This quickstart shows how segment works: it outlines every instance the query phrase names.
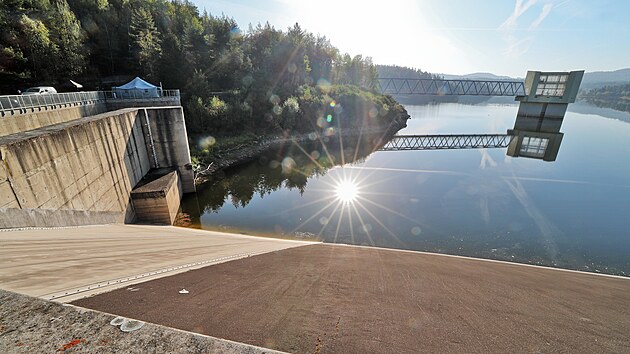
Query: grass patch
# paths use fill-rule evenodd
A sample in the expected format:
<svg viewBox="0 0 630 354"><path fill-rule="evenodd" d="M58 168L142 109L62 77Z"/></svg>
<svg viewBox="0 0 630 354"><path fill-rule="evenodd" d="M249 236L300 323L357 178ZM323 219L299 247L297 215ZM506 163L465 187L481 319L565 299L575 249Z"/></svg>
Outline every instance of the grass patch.
<svg viewBox="0 0 630 354"><path fill-rule="evenodd" d="M189 143L193 165L196 167L202 164L206 165L222 157L232 151L257 144L265 138L250 132L247 132L239 135L213 137L215 136L197 135L189 138Z"/></svg>

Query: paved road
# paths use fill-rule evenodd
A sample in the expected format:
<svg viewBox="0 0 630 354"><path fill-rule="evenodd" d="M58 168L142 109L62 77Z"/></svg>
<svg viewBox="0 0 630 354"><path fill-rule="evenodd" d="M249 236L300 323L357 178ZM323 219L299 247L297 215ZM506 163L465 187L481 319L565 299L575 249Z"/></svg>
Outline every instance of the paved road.
<svg viewBox="0 0 630 354"><path fill-rule="evenodd" d="M141 279L150 279L180 272L223 261L310 244L304 242L246 236L165 226L119 225L105 225L68 228L0 231L0 288L25 294L65 302L91 294L109 290L128 285L115 281L139 275L147 275ZM171 271L151 275L150 273L169 270ZM187 268L171 269L192 264ZM64 296L66 292L74 296Z"/></svg>
<svg viewBox="0 0 630 354"><path fill-rule="evenodd" d="M480 260L391 250L322 244L289 249L216 265L135 285L134 290L122 289L77 301L77 305L218 337L294 353L504 353L521 352L544 353L577 353L630 352L630 279ZM178 293L183 286L189 294Z"/></svg>

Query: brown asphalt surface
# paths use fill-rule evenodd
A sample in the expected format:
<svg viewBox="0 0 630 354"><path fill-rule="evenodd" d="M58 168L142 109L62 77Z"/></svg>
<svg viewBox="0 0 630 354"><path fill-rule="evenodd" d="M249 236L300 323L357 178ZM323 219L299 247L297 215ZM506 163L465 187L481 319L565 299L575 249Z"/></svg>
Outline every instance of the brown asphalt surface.
<svg viewBox="0 0 630 354"><path fill-rule="evenodd" d="M470 259L380 249L321 244L284 250L220 264L136 285L77 301L73 304L177 328L278 350L300 353L327 353L512 352L590 352L630 352L630 280ZM189 294L178 293L184 287Z"/></svg>

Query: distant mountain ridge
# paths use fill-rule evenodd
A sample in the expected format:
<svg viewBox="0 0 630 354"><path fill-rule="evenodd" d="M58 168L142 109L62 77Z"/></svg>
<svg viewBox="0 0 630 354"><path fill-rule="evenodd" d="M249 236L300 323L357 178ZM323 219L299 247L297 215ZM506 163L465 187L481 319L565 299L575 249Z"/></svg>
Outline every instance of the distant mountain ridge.
<svg viewBox="0 0 630 354"><path fill-rule="evenodd" d="M380 77L422 78L441 77L445 79L493 80L510 81L521 81L525 79L521 77L513 77L495 74L487 72L481 72L459 75L440 73L433 73L425 72L419 69L389 65L376 65L377 71ZM616 85L630 83L630 67L611 71L600 71L586 72L582 81L581 89L589 89L601 87L609 85Z"/></svg>
<svg viewBox="0 0 630 354"><path fill-rule="evenodd" d="M582 81L581 88L585 90L603 87L606 86L621 85L630 83L630 68L621 69L612 71L601 71L589 72L585 73L584 77Z"/></svg>
<svg viewBox="0 0 630 354"><path fill-rule="evenodd" d="M462 75L438 74L446 79L452 80L450 79L477 80L487 80L508 81L522 81L524 78L515 78L507 76L503 76L485 72L477 72L479 73L474 73Z"/></svg>
<svg viewBox="0 0 630 354"><path fill-rule="evenodd" d="M607 86L620 85L630 83L630 68L626 68L612 71L604 71L586 72L581 83L581 89L586 90ZM521 78L515 78L507 76L502 76L490 73L474 73L463 75L437 74L447 79L471 79L478 80L482 79L491 80L508 80L521 81L525 79Z"/></svg>
<svg viewBox="0 0 630 354"><path fill-rule="evenodd" d="M524 78L515 78L507 76L502 76L486 72L480 72L462 75L444 74L440 73L436 74L423 71L420 69L391 65L376 65L378 75L382 78L398 78L421 79L439 78L448 79L487 80L512 81L522 81Z"/></svg>
<svg viewBox="0 0 630 354"><path fill-rule="evenodd" d="M425 72L420 69L399 66L393 65L376 65L376 69L379 77L384 78L397 78L420 79L428 79L439 78L438 75L433 74L428 72Z"/></svg>

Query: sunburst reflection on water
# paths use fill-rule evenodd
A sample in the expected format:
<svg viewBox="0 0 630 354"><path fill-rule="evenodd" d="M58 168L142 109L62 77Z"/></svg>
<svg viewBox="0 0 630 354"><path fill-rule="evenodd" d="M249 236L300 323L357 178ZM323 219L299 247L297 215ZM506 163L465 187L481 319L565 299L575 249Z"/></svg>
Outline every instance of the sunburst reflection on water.
<svg viewBox="0 0 630 354"><path fill-rule="evenodd" d="M190 215L190 223L198 227L273 236L318 238L325 241L456 254L618 274L629 274L630 239L626 238L630 193L630 165L623 152L630 148L625 138L630 134L630 124L609 120L593 115L586 118L568 113L563 126L565 137L558 161L553 163L506 157L504 149L458 151L372 152L374 147L368 139L360 144L344 139L342 152L340 144L325 139L304 143L290 143L277 151L262 155L254 162L226 170L224 174L198 189L199 202L187 197L182 208ZM422 124L406 134L420 134L430 127L445 127L430 133L479 132L495 132L490 122L503 129L513 123L516 108L512 106L467 106L442 104L437 116L455 118L418 119L409 121L410 128ZM589 154L583 154L583 142L593 138L593 128L608 138L589 145ZM422 114L431 116L428 106Z"/></svg>

